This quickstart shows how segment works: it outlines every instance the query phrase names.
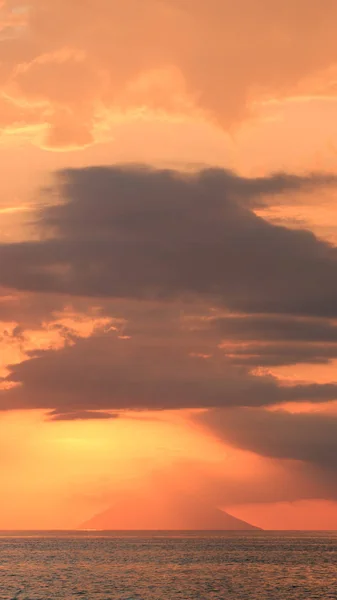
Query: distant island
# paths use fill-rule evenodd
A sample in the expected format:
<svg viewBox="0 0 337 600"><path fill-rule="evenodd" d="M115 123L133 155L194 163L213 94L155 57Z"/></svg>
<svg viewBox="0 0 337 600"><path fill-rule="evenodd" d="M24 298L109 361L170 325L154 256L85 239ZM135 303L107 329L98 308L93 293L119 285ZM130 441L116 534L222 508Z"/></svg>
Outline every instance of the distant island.
<svg viewBox="0 0 337 600"><path fill-rule="evenodd" d="M162 502L157 501L153 507L145 497L132 495L128 498L118 499L107 509L89 519L80 525L79 529L98 530L203 530L246 531L259 530L259 528L235 517L205 501L202 501L198 498L187 496L172 501Z"/></svg>

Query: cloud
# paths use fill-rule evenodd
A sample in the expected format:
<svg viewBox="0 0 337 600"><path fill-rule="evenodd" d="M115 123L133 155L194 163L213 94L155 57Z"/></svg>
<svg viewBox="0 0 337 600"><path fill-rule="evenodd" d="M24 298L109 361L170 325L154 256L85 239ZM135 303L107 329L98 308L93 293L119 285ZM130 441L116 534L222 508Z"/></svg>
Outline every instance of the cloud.
<svg viewBox="0 0 337 600"><path fill-rule="evenodd" d="M57 295L28 293L17 292L11 289L0 288L0 322L11 322L15 321L25 328L36 328L41 326L43 322L47 322L53 319L53 314L62 311L67 304L70 304L71 299ZM78 299L78 307L80 312L81 299Z"/></svg>
<svg viewBox="0 0 337 600"><path fill-rule="evenodd" d="M50 292L82 296L158 300L194 298L224 306L232 310L256 313L289 313L303 315L335 316L337 303L337 256L335 248L319 240L309 231L289 229L273 225L254 213L253 208L265 195L323 186L333 182L334 178L328 175L302 177L279 175L255 179L247 179L220 169L208 169L190 175L168 170L153 170L143 167L126 168L117 166L70 170L60 173L54 192L63 196L64 202L44 207L36 216L41 240L0 245L0 282L3 286L29 291Z"/></svg>
<svg viewBox="0 0 337 600"><path fill-rule="evenodd" d="M208 323L215 332L232 340L241 341L281 342L326 343L333 343L337 342L337 327L336 322L327 319L303 318L296 318L286 315L223 315L209 319Z"/></svg>
<svg viewBox="0 0 337 600"><path fill-rule="evenodd" d="M60 412L56 410L48 412L48 420L55 422L56 421L63 421L96 420L109 420L118 418L118 415L112 413L100 411L84 411L86 410L78 411L70 411Z"/></svg>
<svg viewBox="0 0 337 600"><path fill-rule="evenodd" d="M258 376L241 367L236 366L219 350L209 357L198 353L194 337L187 334L166 339L164 335L156 338L143 336L125 339L116 332L106 332L97 330L91 337L79 339L75 343L56 350L45 350L29 352L27 359L18 364L8 366L9 374L1 381L7 388L0 391L0 410L31 409L55 410L59 414L89 411L94 417L94 411L139 410L168 410L239 406L258 407L294 401L299 402L310 401L318 403L337 399L337 384L303 384L282 386L277 379L271 376Z"/></svg>
<svg viewBox="0 0 337 600"><path fill-rule="evenodd" d="M237 447L257 453L265 457L303 461L310 463L315 467L337 470L337 415L332 413L300 413L292 414L282 410L270 411L259 409L241 409L243 410L209 411L196 418L223 440Z"/></svg>
<svg viewBox="0 0 337 600"><path fill-rule="evenodd" d="M221 339L221 345L224 351L235 363L252 367L257 366L277 366L304 363L326 363L337 357L337 330L336 323L332 320L321 318L307 318L285 315L244 315L226 314L228 315L210 316L205 320L201 316L198 326ZM194 322L198 324L198 318Z"/></svg>
<svg viewBox="0 0 337 600"><path fill-rule="evenodd" d="M336 344L326 347L322 345L296 344L244 344L243 346L231 344L227 346L223 343L223 349L226 355L237 365L247 366L247 368L264 367L273 367L302 364L327 364L337 357L337 348Z"/></svg>
<svg viewBox="0 0 337 600"><path fill-rule="evenodd" d="M78 3L65 0L27 0L23 12L21 0L14 0L3 5L0 22L4 31L0 39L0 82L13 99L27 105L38 99L48 108L39 114L54 132L49 137L51 143L75 144L94 138L103 113L133 111L143 107L149 110L189 114L195 110L226 128L248 115L253 101L271 97L284 97L291 94L323 92L315 79L337 63L337 44L334 25L337 17L336 4L331 0L311 0L310 7L305 0L255 0L239 0L234 7L231 0L192 0L126 0L88 0L81 8L80 19ZM71 139L65 140L62 134L62 126L54 117L61 104L79 121ZM65 56L61 63L54 58ZM74 65L74 57L82 57ZM76 101L81 109L76 113Z"/></svg>
<svg viewBox="0 0 337 600"><path fill-rule="evenodd" d="M233 495L234 502L245 503L245 498L252 498L247 502L274 502L281 498L285 501L293 501L297 499L318 499L337 500L337 417L336 413L326 411L307 413L303 412L292 414L283 410L244 409L212 410L195 416L194 420L220 440L237 448L255 453L264 459L272 462L276 469L275 473L271 474L268 486L262 477L260 489L239 490L229 482L229 495Z"/></svg>
<svg viewBox="0 0 337 600"><path fill-rule="evenodd" d="M336 248L317 239L312 233L272 225L253 211L268 195L324 186L335 182L330 175L297 176L281 174L263 178L248 179L220 169L208 169L190 174L169 170L117 166L69 170L57 174L55 186L46 192L50 201L36 212L37 240L0 245L0 283L4 286L0 314L3 321L17 321L23 336L26 328L39 327L44 335L66 313L81 313L118 322L117 331L92 329L83 339L65 329L56 346L45 344L42 351L27 352L23 362L8 367L8 375L1 381L0 406L3 410L39 408L56 412L57 418L96 415L95 411L136 410L154 410L235 406L260 407L289 402L326 402L337 398L337 383L324 384L283 385L274 377L255 373L252 368L304 362L326 362L336 357L336 324L326 316L335 315L337 294Z"/></svg>
<svg viewBox="0 0 337 600"><path fill-rule="evenodd" d="M337 500L337 481L336 477L337 461L337 414L327 410L311 412L291 413L279 409L271 411L260 408L235 408L223 410L209 410L194 416L193 420L221 441L234 447L260 456L266 469L261 473L254 473L254 485L250 485L248 478L242 485L231 478L223 483L219 482L219 491L224 494L224 498L227 505L231 503L291 502L297 499L318 499Z"/></svg>

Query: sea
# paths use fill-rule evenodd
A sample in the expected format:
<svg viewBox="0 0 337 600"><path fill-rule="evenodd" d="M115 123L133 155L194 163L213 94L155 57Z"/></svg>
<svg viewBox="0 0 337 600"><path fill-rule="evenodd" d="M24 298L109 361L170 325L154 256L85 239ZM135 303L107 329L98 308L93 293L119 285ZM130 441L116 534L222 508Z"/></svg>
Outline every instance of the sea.
<svg viewBox="0 0 337 600"><path fill-rule="evenodd" d="M72 599L93 600L315 600L337 600L337 532L255 532L29 532L0 532L0 598L6 600L68 600Z"/></svg>

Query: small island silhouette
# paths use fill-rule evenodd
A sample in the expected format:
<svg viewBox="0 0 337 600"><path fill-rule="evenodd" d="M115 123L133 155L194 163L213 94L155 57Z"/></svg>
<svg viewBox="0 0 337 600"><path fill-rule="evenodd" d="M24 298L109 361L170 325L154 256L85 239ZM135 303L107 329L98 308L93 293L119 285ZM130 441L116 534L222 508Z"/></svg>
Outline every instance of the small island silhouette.
<svg viewBox="0 0 337 600"><path fill-rule="evenodd" d="M233 516L204 499L194 496L187 495L163 500L156 500L147 498L141 495L131 495L115 499L109 508L97 514L80 525L80 529L105 530L197 530L250 531L261 529Z"/></svg>

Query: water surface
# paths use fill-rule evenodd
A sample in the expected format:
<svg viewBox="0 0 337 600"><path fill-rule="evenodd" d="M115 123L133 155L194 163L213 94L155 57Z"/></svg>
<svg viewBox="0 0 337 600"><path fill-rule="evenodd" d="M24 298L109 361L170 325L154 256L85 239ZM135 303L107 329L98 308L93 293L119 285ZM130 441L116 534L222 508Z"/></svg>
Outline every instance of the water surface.
<svg viewBox="0 0 337 600"><path fill-rule="evenodd" d="M88 532L40 533L0 532L0 600L69 600L78 598L90 600L283 600L337 600L337 532L283 533L277 532L222 533L213 532L205 533Z"/></svg>

